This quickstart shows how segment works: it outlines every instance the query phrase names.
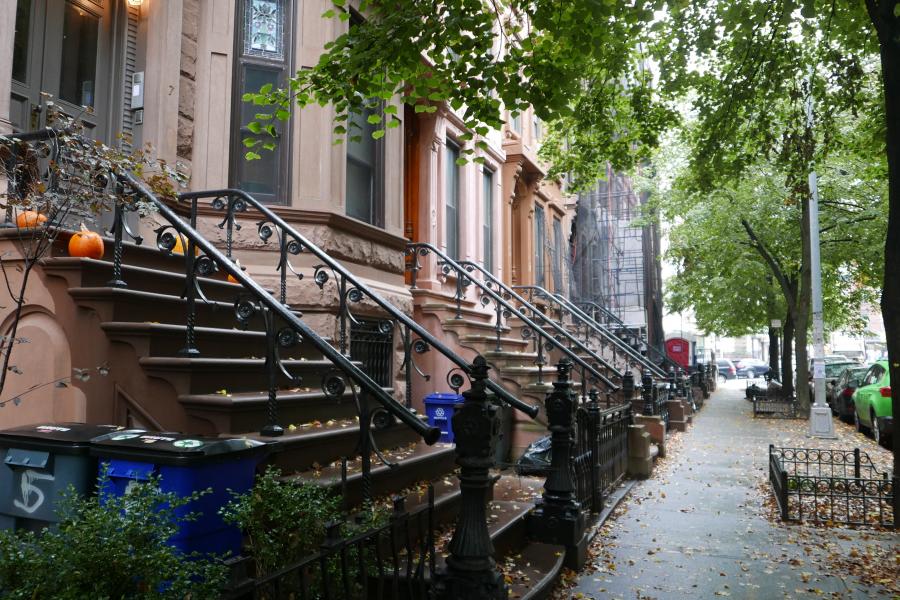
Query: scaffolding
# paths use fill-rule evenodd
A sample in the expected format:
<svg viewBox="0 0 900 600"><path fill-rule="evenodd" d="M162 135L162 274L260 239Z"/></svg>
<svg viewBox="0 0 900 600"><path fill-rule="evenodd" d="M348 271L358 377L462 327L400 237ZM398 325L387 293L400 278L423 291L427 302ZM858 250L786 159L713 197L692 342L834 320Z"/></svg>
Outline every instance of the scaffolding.
<svg viewBox="0 0 900 600"><path fill-rule="evenodd" d="M659 273L656 258L658 251L658 236L654 227L636 224L642 213L643 198L633 190L629 178L609 170L605 181L600 181L595 189L579 195L572 241L572 296L578 300L595 302L608 309L628 325L655 332L651 337L657 344L662 336Z"/></svg>

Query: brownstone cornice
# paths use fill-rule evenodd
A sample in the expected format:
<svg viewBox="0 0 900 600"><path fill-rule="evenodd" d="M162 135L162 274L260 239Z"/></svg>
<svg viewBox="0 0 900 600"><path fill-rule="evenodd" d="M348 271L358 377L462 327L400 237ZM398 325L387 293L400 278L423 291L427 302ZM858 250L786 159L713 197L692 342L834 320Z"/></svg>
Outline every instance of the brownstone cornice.
<svg viewBox="0 0 900 600"><path fill-rule="evenodd" d="M402 250L406 248L407 240L403 237L392 234L382 229L337 213L326 211L319 211L285 206L269 205L268 208L291 224L308 225L324 225L332 228L382 245L395 250ZM223 219L223 211L214 209L210 206L210 201L200 200L198 204L198 216ZM261 215L254 210L236 213L237 220L256 221L261 220ZM189 206L183 202L165 201L176 212L184 216L189 216Z"/></svg>

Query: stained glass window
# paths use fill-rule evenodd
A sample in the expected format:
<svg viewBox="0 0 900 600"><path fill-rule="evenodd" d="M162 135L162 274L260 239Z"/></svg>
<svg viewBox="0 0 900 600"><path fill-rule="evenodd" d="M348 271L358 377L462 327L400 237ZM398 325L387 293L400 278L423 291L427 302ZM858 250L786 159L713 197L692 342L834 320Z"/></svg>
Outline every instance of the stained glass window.
<svg viewBox="0 0 900 600"><path fill-rule="evenodd" d="M284 60L284 24L285 19L284 0L247 0L246 4L245 21L244 54L248 56L256 56L274 60Z"/></svg>

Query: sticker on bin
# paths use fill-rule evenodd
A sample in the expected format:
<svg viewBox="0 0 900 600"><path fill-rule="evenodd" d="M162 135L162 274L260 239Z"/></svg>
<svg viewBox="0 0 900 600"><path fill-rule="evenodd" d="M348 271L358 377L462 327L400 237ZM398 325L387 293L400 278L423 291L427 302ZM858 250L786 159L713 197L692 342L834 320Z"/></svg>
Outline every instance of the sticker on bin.
<svg viewBox="0 0 900 600"><path fill-rule="evenodd" d="M174 441L173 446L180 448L198 448L203 446L204 442L194 439L186 439L182 440Z"/></svg>
<svg viewBox="0 0 900 600"><path fill-rule="evenodd" d="M167 436L147 435L140 435L140 441L147 444L152 444L160 441L167 442L174 442L177 438ZM113 439L117 439L115 436Z"/></svg>
<svg viewBox="0 0 900 600"><path fill-rule="evenodd" d="M438 417L443 417L445 416L445 412L444 408L438 407L435 411L435 416Z"/></svg>

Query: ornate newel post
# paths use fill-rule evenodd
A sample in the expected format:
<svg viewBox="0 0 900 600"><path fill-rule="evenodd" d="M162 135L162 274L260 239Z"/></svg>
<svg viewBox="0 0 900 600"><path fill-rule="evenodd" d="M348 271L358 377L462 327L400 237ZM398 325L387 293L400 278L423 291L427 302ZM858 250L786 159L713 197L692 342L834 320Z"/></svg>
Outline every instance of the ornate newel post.
<svg viewBox="0 0 900 600"><path fill-rule="evenodd" d="M622 381L622 402L625 403L630 404L634 398L635 384L634 374L630 368L623 374Z"/></svg>
<svg viewBox="0 0 900 600"><path fill-rule="evenodd" d="M572 366L570 360L564 359L559 362L557 380L553 382L554 390L546 397L546 409L551 437L551 448L552 458L549 474L545 483L543 496L528 516L528 532L540 542L566 546L565 565L577 571L585 564L587 556L587 538L585 534L585 519L576 497L573 455L575 420L577 400L570 377Z"/></svg>
<svg viewBox="0 0 900 600"><path fill-rule="evenodd" d="M641 380L642 386L641 392L643 404L643 415L653 415L657 413L654 406L653 389L653 378L649 369L645 369Z"/></svg>
<svg viewBox="0 0 900 600"><path fill-rule="evenodd" d="M668 386L669 394L673 400L676 393L676 374L675 367L670 367L668 371Z"/></svg>
<svg viewBox="0 0 900 600"><path fill-rule="evenodd" d="M488 377L488 367L484 358L478 355L474 360L471 375L471 388L463 393L464 402L451 418L456 444L456 461L460 468L461 507L445 567L435 576L435 599L440 600L495 600L508 598L508 589L493 557L494 551L487 524L486 504L494 481L488 470L494 465L495 447L500 436L501 421L498 407L489 401L485 389L485 383Z"/></svg>

